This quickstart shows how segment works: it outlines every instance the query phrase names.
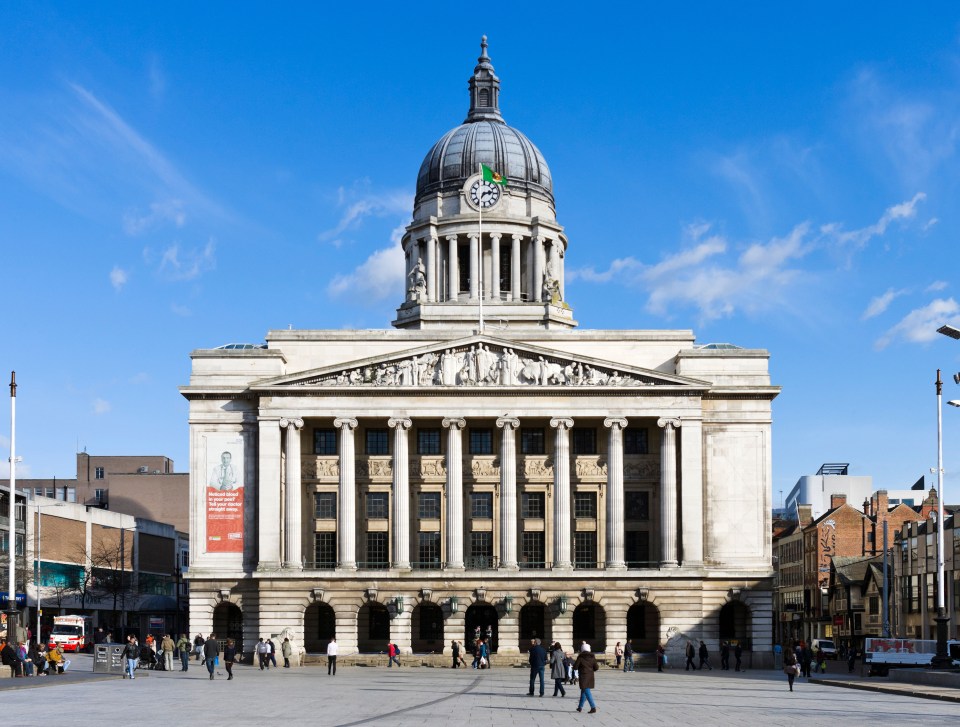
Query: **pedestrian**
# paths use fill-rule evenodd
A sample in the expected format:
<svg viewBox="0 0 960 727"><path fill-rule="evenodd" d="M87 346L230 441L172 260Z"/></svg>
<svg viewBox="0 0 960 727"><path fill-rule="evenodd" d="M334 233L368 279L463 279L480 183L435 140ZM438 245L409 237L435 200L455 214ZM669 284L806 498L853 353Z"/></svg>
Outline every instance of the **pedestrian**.
<svg viewBox="0 0 960 727"><path fill-rule="evenodd" d="M455 640L451 640L452 661L452 667L450 667L455 669L459 667L460 657L460 650L459 643Z"/></svg>
<svg viewBox="0 0 960 727"><path fill-rule="evenodd" d="M255 648L257 655L259 668L262 670L269 667L269 663L267 655L268 651L268 647L264 639L261 636Z"/></svg>
<svg viewBox="0 0 960 727"><path fill-rule="evenodd" d="M809 645L803 642L801 649L800 659L801 669L801 675L809 679L811 664L813 660L813 653Z"/></svg>
<svg viewBox="0 0 960 727"><path fill-rule="evenodd" d="M634 653L631 640L628 639L624 648L624 655L623 672L634 671Z"/></svg>
<svg viewBox="0 0 960 727"><path fill-rule="evenodd" d="M275 645L272 639L268 638L266 643L268 647L268 658L272 666L276 668L278 665L275 657L276 649Z"/></svg>
<svg viewBox="0 0 960 727"><path fill-rule="evenodd" d="M551 677L554 681L554 690L553 697L556 697L559 693L561 697L565 697L565 690L563 686L567 673L564 661L566 656L561 647L560 642L555 642L550 653Z"/></svg>
<svg viewBox="0 0 960 727"><path fill-rule="evenodd" d="M330 642L328 643L326 652L328 660L328 676L332 675L335 676L336 672L338 648L335 638L331 638Z"/></svg>
<svg viewBox="0 0 960 727"><path fill-rule="evenodd" d="M692 642L693 641L688 641L685 652L686 660L686 671L696 671L697 668L694 662L694 658L696 654L696 650Z"/></svg>
<svg viewBox="0 0 960 727"><path fill-rule="evenodd" d="M191 643L184 632L178 640L176 644L176 647L179 652L181 663L181 672L188 672L189 656L191 649Z"/></svg>
<svg viewBox="0 0 960 727"><path fill-rule="evenodd" d="M729 670L729 665L730 647L728 641L723 641L720 648L721 666L721 670Z"/></svg>
<svg viewBox="0 0 960 727"><path fill-rule="evenodd" d="M735 661L735 672L741 672L742 654L742 645L738 642L735 646L734 651Z"/></svg>
<svg viewBox="0 0 960 727"><path fill-rule="evenodd" d="M290 658L292 655L292 646L288 638L284 638L281 647L281 651L284 662L284 668L290 668Z"/></svg>
<svg viewBox="0 0 960 727"><path fill-rule="evenodd" d="M699 669L702 670L705 666L712 671L712 667L709 662L708 653L708 649L704 641L701 639L699 650Z"/></svg>
<svg viewBox="0 0 960 727"><path fill-rule="evenodd" d="M205 641L202 635L198 633L194 639L193 643L194 645L194 651L196 656L196 660L201 660L202 654L202 648Z"/></svg>
<svg viewBox="0 0 960 727"><path fill-rule="evenodd" d="M232 669L236 658L236 647L234 639L227 639L224 649L223 656L225 669L228 675L228 680L233 680L233 675Z"/></svg>
<svg viewBox="0 0 960 727"><path fill-rule="evenodd" d="M620 669L622 660L624 653L624 651L621 645L621 642L617 642L615 648L614 653L616 661L616 668Z"/></svg>
<svg viewBox="0 0 960 727"><path fill-rule="evenodd" d="M127 674L132 681L135 677L135 673L140 653L136 638L132 635L129 635L121 656L126 659L126 666Z"/></svg>
<svg viewBox="0 0 960 727"><path fill-rule="evenodd" d="M489 648L486 639L481 639L478 650L479 654L479 660L480 668L483 669L489 668L490 664L489 659Z"/></svg>
<svg viewBox="0 0 960 727"><path fill-rule="evenodd" d="M592 694L592 690L595 686L595 672L600 668L588 644L584 643L575 663L575 669L579 674L579 684L581 691L580 699L578 704L577 711L582 712L585 701L589 703L590 707L589 713L596 713L597 709Z"/></svg>
<svg viewBox="0 0 960 727"><path fill-rule="evenodd" d="M466 669L466 663L464 655L465 651L465 647L462 641L458 641L457 643L459 647L460 655L460 664Z"/></svg>
<svg viewBox="0 0 960 727"><path fill-rule="evenodd" d="M167 671L173 671L173 659L175 644L169 633L165 634L161 642L160 648L163 656L164 669Z"/></svg>
<svg viewBox="0 0 960 727"><path fill-rule="evenodd" d="M663 672L663 668L666 663L666 657L665 648L662 643L658 643L656 650L657 666L657 672Z"/></svg>
<svg viewBox="0 0 960 727"><path fill-rule="evenodd" d="M10 668L12 677L19 677L23 676L21 668L21 662L17 654L17 651L10 642L4 641L0 643L0 661L2 661L2 665Z"/></svg>
<svg viewBox="0 0 960 727"><path fill-rule="evenodd" d="M826 664L825 663L825 655L821 646L818 645L817 651L814 656L814 671L819 673L825 671Z"/></svg>
<svg viewBox="0 0 960 727"><path fill-rule="evenodd" d="M480 645L480 640L475 640L472 651L473 655L473 660L470 668L476 669L480 669L481 650Z"/></svg>
<svg viewBox="0 0 960 727"><path fill-rule="evenodd" d="M788 679L789 691L793 692L794 679L800 674L800 668L796 654L794 650L789 649L784 651L784 663L783 670Z"/></svg>
<svg viewBox="0 0 960 727"><path fill-rule="evenodd" d="M857 656L858 654L857 649L855 645L851 644L847 651L847 655L848 673L853 673L855 669Z"/></svg>
<svg viewBox="0 0 960 727"><path fill-rule="evenodd" d="M388 643L388 668L393 666L394 661L399 668L401 666L399 658L399 650L396 644L392 643Z"/></svg>
<svg viewBox="0 0 960 727"><path fill-rule="evenodd" d="M529 650L530 682L528 696L534 696L535 682L539 676L539 696L544 697L544 674L547 658L545 649L541 645L540 639L533 639Z"/></svg>
<svg viewBox="0 0 960 727"><path fill-rule="evenodd" d="M203 645L203 654L209 674L209 679L213 680L217 660L219 656L219 646L216 640L216 635L212 632Z"/></svg>

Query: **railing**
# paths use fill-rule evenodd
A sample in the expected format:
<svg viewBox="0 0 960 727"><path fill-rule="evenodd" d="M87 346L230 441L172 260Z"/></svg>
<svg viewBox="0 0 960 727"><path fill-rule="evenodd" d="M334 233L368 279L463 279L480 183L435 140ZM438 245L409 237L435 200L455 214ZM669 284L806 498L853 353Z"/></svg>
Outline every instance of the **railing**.
<svg viewBox="0 0 960 727"><path fill-rule="evenodd" d="M573 565L575 569L601 569L605 566L604 562L590 561L579 560L575 560Z"/></svg>
<svg viewBox="0 0 960 727"><path fill-rule="evenodd" d="M535 569L541 570L553 567L552 563L548 561L527 561L519 563L519 568L522 570L528 570Z"/></svg>
<svg viewBox="0 0 960 727"><path fill-rule="evenodd" d="M304 561L304 569L312 569L331 570L337 568L338 564L335 560L316 560L312 561Z"/></svg>
<svg viewBox="0 0 960 727"><path fill-rule="evenodd" d="M359 570L390 570L390 563L386 561L358 561L356 565Z"/></svg>
<svg viewBox="0 0 960 727"><path fill-rule="evenodd" d="M465 558L464 565L466 569L477 570L485 570L496 569L498 566L498 558L491 556L469 556Z"/></svg>
<svg viewBox="0 0 960 727"><path fill-rule="evenodd" d="M412 569L417 570L441 570L446 567L446 563L441 561L412 561L410 564Z"/></svg>
<svg viewBox="0 0 960 727"><path fill-rule="evenodd" d="M629 569L635 569L658 568L660 565L659 561L634 561L626 561L626 567Z"/></svg>

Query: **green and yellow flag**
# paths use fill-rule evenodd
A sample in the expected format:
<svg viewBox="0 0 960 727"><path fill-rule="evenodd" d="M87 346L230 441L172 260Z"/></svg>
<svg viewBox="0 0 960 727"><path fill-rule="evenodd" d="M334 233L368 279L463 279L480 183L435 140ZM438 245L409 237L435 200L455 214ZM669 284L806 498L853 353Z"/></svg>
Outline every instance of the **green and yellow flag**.
<svg viewBox="0 0 960 727"><path fill-rule="evenodd" d="M482 169L482 177L484 181L490 182L504 186L509 186L506 177L494 171L485 165L481 165Z"/></svg>

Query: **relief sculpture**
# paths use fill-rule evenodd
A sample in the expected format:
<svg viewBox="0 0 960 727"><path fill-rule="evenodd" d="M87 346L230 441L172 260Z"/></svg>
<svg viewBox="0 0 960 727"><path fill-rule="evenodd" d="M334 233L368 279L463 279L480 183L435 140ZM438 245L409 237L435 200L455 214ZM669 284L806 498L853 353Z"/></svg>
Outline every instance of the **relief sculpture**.
<svg viewBox="0 0 960 727"><path fill-rule="evenodd" d="M445 462L442 458L432 459L420 459L419 466L420 478L446 478Z"/></svg>
<svg viewBox="0 0 960 727"><path fill-rule="evenodd" d="M492 477L499 476L499 465L492 459L474 459L471 464L471 471L474 478L483 477Z"/></svg>
<svg viewBox="0 0 960 727"><path fill-rule="evenodd" d="M526 457L520 464L518 468L518 474L527 478L553 478L553 465L552 461L546 458L536 458Z"/></svg>
<svg viewBox="0 0 960 727"><path fill-rule="evenodd" d="M575 464L575 470L578 478L600 477L598 476L606 477L607 471L606 462L599 458L577 457Z"/></svg>
<svg viewBox="0 0 960 727"><path fill-rule="evenodd" d="M658 460L653 458L646 458L637 460L631 459L625 460L624 467L624 477L628 479L657 479L660 475L660 464Z"/></svg>

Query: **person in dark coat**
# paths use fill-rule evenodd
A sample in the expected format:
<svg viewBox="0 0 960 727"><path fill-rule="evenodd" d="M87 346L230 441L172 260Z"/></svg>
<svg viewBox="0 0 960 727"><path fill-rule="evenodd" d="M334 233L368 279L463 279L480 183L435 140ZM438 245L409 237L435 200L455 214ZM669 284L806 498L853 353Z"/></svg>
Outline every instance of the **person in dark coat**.
<svg viewBox="0 0 960 727"><path fill-rule="evenodd" d="M658 672L663 672L663 668L666 662L666 657L665 648L663 644L659 643L656 649L657 669Z"/></svg>
<svg viewBox="0 0 960 727"><path fill-rule="evenodd" d="M686 671L697 670L694 660L696 654L696 650L692 642L688 642L685 652L686 660Z"/></svg>
<svg viewBox="0 0 960 727"><path fill-rule="evenodd" d="M788 679L789 690L792 692L795 678L796 678L798 670L798 660L796 655L792 648L784 651L784 664L783 669Z"/></svg>
<svg viewBox="0 0 960 727"><path fill-rule="evenodd" d="M623 672L634 671L634 653L632 643L628 638L624 650Z"/></svg>
<svg viewBox="0 0 960 727"><path fill-rule="evenodd" d="M234 639L228 639L226 642L223 654L224 658L224 663L225 669L228 675L228 680L233 680L233 675L232 668L236 658L236 647Z"/></svg>
<svg viewBox="0 0 960 727"><path fill-rule="evenodd" d="M742 647L740 643L737 643L734 648L735 664L735 671L740 673L741 669L742 651Z"/></svg>
<svg viewBox="0 0 960 727"><path fill-rule="evenodd" d="M216 639L216 635L211 633L209 637L204 643L202 648L204 660L208 669L210 681L214 679L215 666L220 653L219 646Z"/></svg>
<svg viewBox="0 0 960 727"><path fill-rule="evenodd" d="M856 665L856 661L858 654L857 647L851 644L847 652L848 673L853 673L855 669Z"/></svg>
<svg viewBox="0 0 960 727"><path fill-rule="evenodd" d="M702 670L705 666L710 670L712 670L712 667L709 662L709 654L708 649L704 641L701 639L699 650L699 658L700 664L698 668Z"/></svg>
<svg viewBox="0 0 960 727"><path fill-rule="evenodd" d="M530 675L530 682L528 696L533 696L537 677L539 677L539 696L544 697L544 673L547 660L546 650L541 646L540 639L532 639L529 653Z"/></svg>
<svg viewBox="0 0 960 727"><path fill-rule="evenodd" d="M553 696L555 697L559 694L561 697L565 697L565 691L563 685L567 675L566 667L564 663L565 655L558 641L553 646L550 653L551 675L555 684Z"/></svg>
<svg viewBox="0 0 960 727"><path fill-rule="evenodd" d="M729 663L730 649L728 641L723 641L720 648L721 666L721 670L729 670Z"/></svg>
<svg viewBox="0 0 960 727"><path fill-rule="evenodd" d="M451 668L455 669L459 667L460 655L460 648L458 642L455 640L451 641L451 646L453 663Z"/></svg>
<svg viewBox="0 0 960 727"><path fill-rule="evenodd" d="M595 686L595 673L600 668L588 644L584 643L575 663L575 669L578 673L581 692L580 699L577 708L577 712L582 712L584 703L589 702L590 708L589 713L596 713L597 709L592 694L592 690Z"/></svg>
<svg viewBox="0 0 960 727"><path fill-rule="evenodd" d="M9 642L4 641L0 653L0 661L2 661L2 665L10 667L12 677L17 677L22 676L21 669L21 661L18 657L16 652Z"/></svg>

